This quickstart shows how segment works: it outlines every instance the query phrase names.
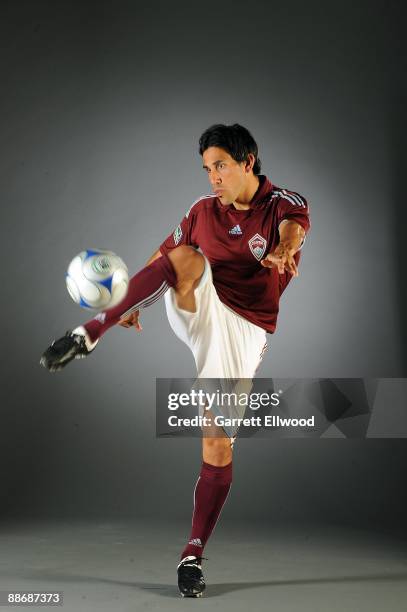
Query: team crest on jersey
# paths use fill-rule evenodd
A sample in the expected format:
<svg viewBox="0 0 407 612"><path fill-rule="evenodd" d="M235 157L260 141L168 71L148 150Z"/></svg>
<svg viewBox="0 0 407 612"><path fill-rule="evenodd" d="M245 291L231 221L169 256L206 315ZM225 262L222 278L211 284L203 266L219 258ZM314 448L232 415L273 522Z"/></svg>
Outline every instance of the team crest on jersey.
<svg viewBox="0 0 407 612"><path fill-rule="evenodd" d="M173 234L173 237L175 245L178 245L182 237L182 232L181 225L178 225Z"/></svg>
<svg viewBox="0 0 407 612"><path fill-rule="evenodd" d="M267 241L261 235L255 234L248 242L250 249L255 258L259 261L262 259L266 249Z"/></svg>

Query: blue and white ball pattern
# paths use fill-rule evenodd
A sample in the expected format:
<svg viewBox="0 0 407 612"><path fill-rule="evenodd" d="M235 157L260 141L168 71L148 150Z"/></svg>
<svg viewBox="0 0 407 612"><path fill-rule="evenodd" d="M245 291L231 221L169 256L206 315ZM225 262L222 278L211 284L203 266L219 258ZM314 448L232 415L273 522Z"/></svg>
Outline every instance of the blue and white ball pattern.
<svg viewBox="0 0 407 612"><path fill-rule="evenodd" d="M66 275L66 283L69 294L76 303L85 308L98 311L114 307L122 301L126 295L128 290L129 276L127 267L121 258L111 251L96 249L89 249L78 254L70 263Z"/></svg>

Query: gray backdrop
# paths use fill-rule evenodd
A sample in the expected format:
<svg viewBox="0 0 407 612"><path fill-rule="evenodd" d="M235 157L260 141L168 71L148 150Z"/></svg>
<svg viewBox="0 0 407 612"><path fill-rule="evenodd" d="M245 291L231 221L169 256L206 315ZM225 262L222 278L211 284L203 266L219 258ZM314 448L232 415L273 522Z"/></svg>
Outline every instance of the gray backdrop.
<svg viewBox="0 0 407 612"><path fill-rule="evenodd" d="M155 378L194 376L192 356L169 329L162 302L142 314L143 333L116 328L107 334L93 356L51 376L38 365L39 356L52 339L86 319L86 313L69 300L63 275L72 256L86 247L107 247L119 253L135 273L179 221L192 202L209 189L197 150L198 135L213 122L239 122L248 127L258 142L264 172L278 185L300 192L311 202L312 229L303 252L300 273L283 295L278 328L258 375L265 377L406 377L406 293L403 240L406 212L402 187L404 159L401 24L401 3L395 2L233 2L212 3L194 2L12 2L2 4L1 190L2 214L2 442L1 449L2 513L52 516L123 515L191 516L192 491L200 465L200 440L155 440ZM224 512L230 517L310 518L394 526L402 521L406 451L404 440L248 440L237 442L233 489Z"/></svg>

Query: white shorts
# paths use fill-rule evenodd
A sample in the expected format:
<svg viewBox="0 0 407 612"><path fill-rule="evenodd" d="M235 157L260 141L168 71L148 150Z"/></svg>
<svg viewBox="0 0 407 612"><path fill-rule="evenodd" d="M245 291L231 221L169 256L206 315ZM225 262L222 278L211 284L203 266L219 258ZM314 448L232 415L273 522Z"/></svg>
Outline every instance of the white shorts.
<svg viewBox="0 0 407 612"><path fill-rule="evenodd" d="M246 392L250 393L251 382L267 348L266 331L258 326L248 321L221 302L213 284L211 268L208 260L205 256L205 268L199 284L195 290L196 312L192 313L177 307L175 290L171 287L165 294L165 304L170 325L175 333L191 350L194 356L198 378L250 379L250 389L247 391L247 385L249 381L246 381ZM242 417L246 408L241 406Z"/></svg>

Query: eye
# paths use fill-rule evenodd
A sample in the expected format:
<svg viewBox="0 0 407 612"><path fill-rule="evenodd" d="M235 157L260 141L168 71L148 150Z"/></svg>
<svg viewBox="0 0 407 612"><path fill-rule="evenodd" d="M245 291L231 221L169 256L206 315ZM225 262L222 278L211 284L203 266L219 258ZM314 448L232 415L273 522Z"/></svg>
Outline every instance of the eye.
<svg viewBox="0 0 407 612"><path fill-rule="evenodd" d="M220 162L222 163L219 163L218 168L223 169L225 167L225 163L224 162Z"/></svg>

